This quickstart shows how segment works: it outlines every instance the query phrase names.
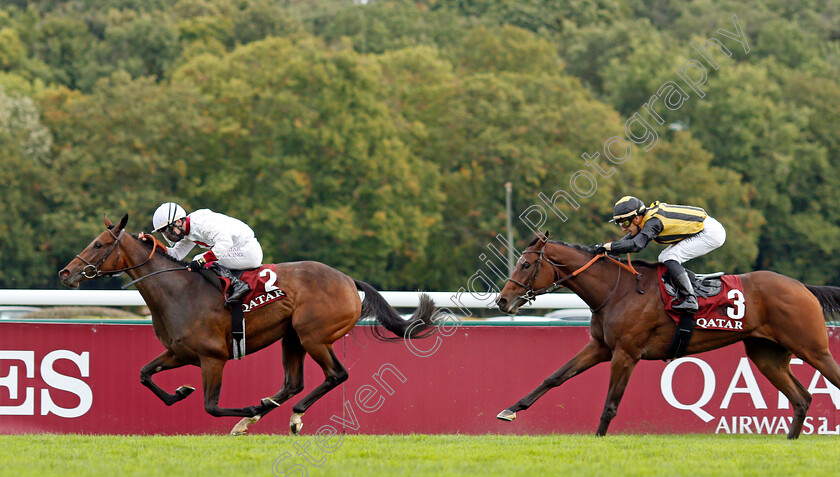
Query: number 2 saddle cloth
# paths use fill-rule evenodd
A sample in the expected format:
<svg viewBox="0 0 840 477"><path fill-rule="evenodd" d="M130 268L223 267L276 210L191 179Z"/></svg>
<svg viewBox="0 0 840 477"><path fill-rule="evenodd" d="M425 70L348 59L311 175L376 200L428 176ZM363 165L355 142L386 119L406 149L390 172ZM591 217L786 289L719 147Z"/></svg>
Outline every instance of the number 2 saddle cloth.
<svg viewBox="0 0 840 477"><path fill-rule="evenodd" d="M255 310L275 301L283 299L286 295L285 291L278 287L278 274L275 264L265 264L258 268L241 271L240 279L244 281L249 285L251 292L241 299L244 314ZM225 296L230 285L230 281L224 278L220 278L224 284L223 287L223 293Z"/></svg>
<svg viewBox="0 0 840 477"><path fill-rule="evenodd" d="M694 285L699 307L699 311L695 314L696 328L710 330L725 330L736 331L743 330L743 320L746 304L744 291L740 275L724 275L720 273L708 275L696 275L692 272L688 271ZM671 282L670 275L666 274L667 268L659 263L658 274L661 294L667 313L679 324L680 312L674 311L672 307L677 288Z"/></svg>

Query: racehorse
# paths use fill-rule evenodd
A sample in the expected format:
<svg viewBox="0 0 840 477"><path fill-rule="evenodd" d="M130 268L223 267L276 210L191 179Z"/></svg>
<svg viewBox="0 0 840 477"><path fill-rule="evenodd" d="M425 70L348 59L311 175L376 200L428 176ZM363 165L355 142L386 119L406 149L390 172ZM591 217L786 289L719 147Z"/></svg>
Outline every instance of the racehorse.
<svg viewBox="0 0 840 477"><path fill-rule="evenodd" d="M381 340L426 337L435 331L433 317L436 311L433 301L425 293L420 296L420 305L409 320L404 320L371 285L352 278L322 263L310 261L277 264L276 268L286 296L246 314L245 327L248 352L253 353L282 339L283 386L275 395L262 399L259 405L243 408L220 408L219 403L224 365L232 358L231 313L225 308L222 292L200 274L190 272L185 264L167 255L162 245L148 234L142 239L126 233L125 228L129 218L126 214L116 226L105 216L106 230L98 236L58 274L65 287L77 288L82 281L126 273L134 280L151 313L154 332L166 350L141 369L140 381L168 406L187 397L195 388L181 385L172 395L159 387L151 380L153 374L187 365L201 366L205 411L214 416L236 416L244 418L233 428L232 435L245 434L250 425L304 389L303 368L305 355L309 354L323 370L326 380L293 407L289 430L295 435L301 431L303 413L316 401L348 378L348 373L333 351L332 344L352 329L361 316L374 316L379 323L399 338L388 338L375 327L373 335ZM365 293L364 302L360 300L358 289Z"/></svg>
<svg viewBox="0 0 840 477"><path fill-rule="evenodd" d="M676 323L666 314L659 289L656 265L643 262L624 263L603 254L597 255L588 247L548 240L547 234L538 234L521 256L513 273L500 293L497 303L501 311L511 314L535 296L565 286L578 295L593 311L590 329L591 340L570 360L530 393L510 407L498 414L497 419L514 421L517 412L527 409L546 392L599 363L610 361L610 375L608 393L596 435L604 436L616 412L633 370L639 360L663 360L676 331ZM729 331L696 329L685 354L696 354L743 341L747 355L761 373L792 402L794 415L787 438L794 439L799 436L811 401L811 395L791 372L790 361L793 354L816 369L835 386L840 388L840 367L829 352L827 329L828 314L840 311L840 287L805 285L791 278L769 271L757 271L740 276L744 290L743 307L743 330Z"/></svg>

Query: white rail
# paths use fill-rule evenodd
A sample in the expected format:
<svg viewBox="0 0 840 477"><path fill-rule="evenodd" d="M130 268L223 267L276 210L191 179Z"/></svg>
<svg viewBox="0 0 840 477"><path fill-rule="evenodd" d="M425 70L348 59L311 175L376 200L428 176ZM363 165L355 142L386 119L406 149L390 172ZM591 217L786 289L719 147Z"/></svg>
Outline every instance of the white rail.
<svg viewBox="0 0 840 477"><path fill-rule="evenodd" d="M31 290L1 289L0 294L0 305L53 306L144 306L145 302L137 290ZM496 294L487 293L482 295L468 293L444 292L426 292L439 307L449 307L454 313L456 308L491 308L495 306ZM521 308L550 309L575 308L589 308L577 295L568 293L558 294L541 295L532 303ZM419 292L385 291L381 295L394 307L413 307L419 304Z"/></svg>

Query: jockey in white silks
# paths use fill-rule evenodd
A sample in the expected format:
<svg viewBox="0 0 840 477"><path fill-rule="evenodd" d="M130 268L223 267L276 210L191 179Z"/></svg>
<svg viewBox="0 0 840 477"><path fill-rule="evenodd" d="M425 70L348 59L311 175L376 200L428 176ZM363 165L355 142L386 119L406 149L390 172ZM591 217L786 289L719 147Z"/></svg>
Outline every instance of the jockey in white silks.
<svg viewBox="0 0 840 477"><path fill-rule="evenodd" d="M207 209L199 209L187 215L182 207L172 202L161 204L155 212L153 218L153 232L160 232L170 245L167 254L180 261L196 246L209 250L194 257L190 265L190 270L197 271L204 267L230 281L231 289L226 304L240 299L250 292L250 287L230 271L255 268L262 264L263 253L252 229L242 221Z"/></svg>

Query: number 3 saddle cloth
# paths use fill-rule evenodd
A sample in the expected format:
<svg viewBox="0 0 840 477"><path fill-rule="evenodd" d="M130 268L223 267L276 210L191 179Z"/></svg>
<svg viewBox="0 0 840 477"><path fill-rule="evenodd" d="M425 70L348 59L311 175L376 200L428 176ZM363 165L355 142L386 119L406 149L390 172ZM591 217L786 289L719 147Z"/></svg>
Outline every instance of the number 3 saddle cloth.
<svg viewBox="0 0 840 477"><path fill-rule="evenodd" d="M743 320L746 309L746 300L740 275L724 275L720 273L708 275L697 275L689 271L697 296L699 311L694 315L697 329L737 331L743 330ZM666 312L679 324L680 312L672 309L673 301L676 295L676 288L671 282L665 266L660 264L658 268L659 285Z"/></svg>

